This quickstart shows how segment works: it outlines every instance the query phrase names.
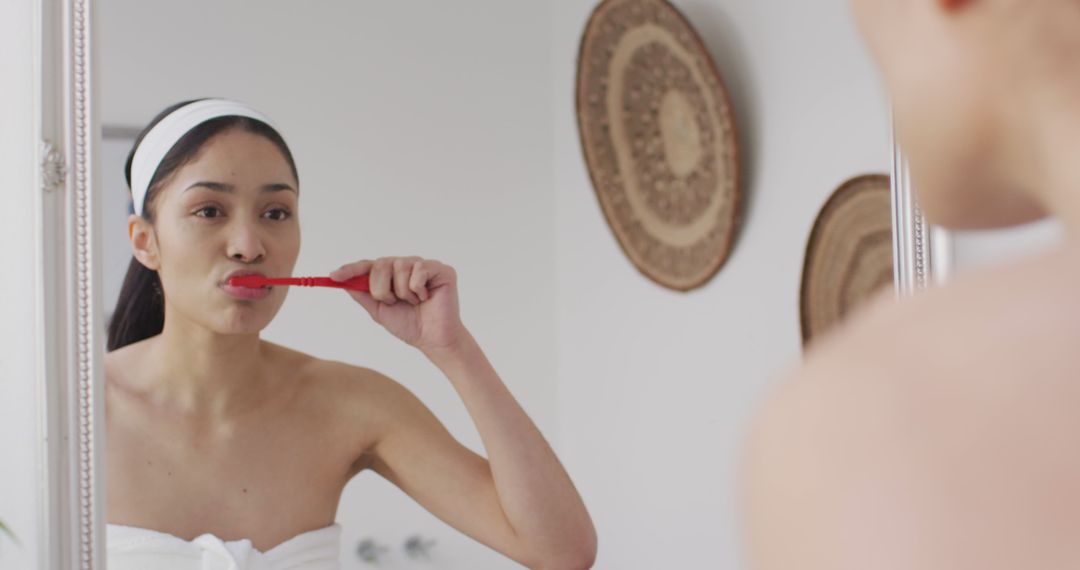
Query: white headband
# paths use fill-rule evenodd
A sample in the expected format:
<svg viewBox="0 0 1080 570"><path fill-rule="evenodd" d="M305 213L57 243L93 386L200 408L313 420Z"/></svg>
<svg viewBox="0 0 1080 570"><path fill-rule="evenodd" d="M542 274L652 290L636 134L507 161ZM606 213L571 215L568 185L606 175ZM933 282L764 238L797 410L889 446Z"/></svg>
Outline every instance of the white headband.
<svg viewBox="0 0 1080 570"><path fill-rule="evenodd" d="M272 123L266 116L239 102L223 99L207 99L194 102L177 109L155 124L138 145L133 158L131 170L131 188L135 215L142 215L145 197L152 179L160 163L176 143L192 129L205 122L216 118L228 116L238 116L256 119L274 128Z"/></svg>

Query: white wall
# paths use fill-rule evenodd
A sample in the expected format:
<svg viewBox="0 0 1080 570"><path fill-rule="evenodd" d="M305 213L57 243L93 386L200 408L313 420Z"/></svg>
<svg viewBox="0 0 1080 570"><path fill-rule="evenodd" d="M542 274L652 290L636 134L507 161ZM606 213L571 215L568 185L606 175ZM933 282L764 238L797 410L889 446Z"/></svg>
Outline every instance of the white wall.
<svg viewBox="0 0 1080 570"><path fill-rule="evenodd" d="M687 295L664 290L642 277L622 254L603 218L586 172L577 138L573 102L576 49L593 0L566 0L554 7L553 59L558 315L559 426L562 455L590 506L600 533L599 569L740 568L734 494L738 450L748 416L776 372L799 356L798 289L805 245L816 214L828 195L849 177L868 172L889 172L889 132L887 102L843 1L803 2L788 0L675 0L711 48L737 108L747 162L747 208L742 231L728 264L709 284Z"/></svg>
<svg viewBox="0 0 1080 570"><path fill-rule="evenodd" d="M347 261L375 256L413 254L443 259L459 268L463 315L509 386L546 434L555 430L554 202L552 198L548 8L544 3L489 0L420 3L280 0L252 2L112 0L95 4L100 11L103 123L112 126L141 126L168 103L214 94L247 101L279 122L297 160L300 173L303 243L297 274L324 274ZM317 355L371 366L393 376L418 394L462 441L480 451L480 441L450 383L419 355L373 325L360 307L338 291L295 289L265 337ZM344 558L352 563L358 537L371 536L399 551L404 537L416 531L439 541L433 562L419 567L507 568L508 562L448 529L378 477L365 473L348 486L338 516L345 527Z"/></svg>
<svg viewBox="0 0 1080 570"><path fill-rule="evenodd" d="M106 255L102 258L104 312L106 322L114 310L131 257L127 225L131 200L124 173L124 163L134 141L134 136L114 136L110 135L103 138L98 150L101 169L102 215L102 247Z"/></svg>
<svg viewBox="0 0 1080 570"><path fill-rule="evenodd" d="M35 182L35 150L37 143L34 124L36 87L33 65L35 49L33 3L25 1L0 1L0 131L0 177L4 206L0 211L0 264L7 276L0 282L0 388L0 517L16 534L21 544L16 544L0 533L0 568L37 568L40 562L38 529L39 519L37 462L38 458L37 373L37 323L34 300L38 287L36 260L38 248L35 214L40 207Z"/></svg>

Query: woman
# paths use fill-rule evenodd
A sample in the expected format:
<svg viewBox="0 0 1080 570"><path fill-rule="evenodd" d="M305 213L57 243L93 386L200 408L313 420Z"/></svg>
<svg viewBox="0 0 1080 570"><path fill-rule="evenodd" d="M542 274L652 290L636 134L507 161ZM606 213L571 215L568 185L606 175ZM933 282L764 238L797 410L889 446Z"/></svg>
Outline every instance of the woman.
<svg viewBox="0 0 1080 570"><path fill-rule="evenodd" d="M260 558L259 568L336 568L340 527L333 521L344 485L368 468L388 479L449 525L530 568L588 568L595 557L596 535L585 507L550 447L506 388L459 317L454 269L439 262L412 257L348 262L330 275L338 280L369 274L371 293L348 292L375 322L425 355L446 374L472 416L490 459L485 459L459 444L421 402L398 383L372 370L318 359L260 339L260 334L281 307L288 288L243 289L226 284L230 276L257 273L272 277L291 275L299 251L298 174L289 149L265 116L234 101L208 99L174 105L155 118L138 139L126 166L136 212L128 220L134 255L109 330L106 360L109 570L140 567L201 568L198 561L212 559L243 568Z"/></svg>
<svg viewBox="0 0 1080 570"><path fill-rule="evenodd" d="M1080 242L1080 51L1080 3L1075 0L854 0L857 16L891 92L899 138L906 151L925 213L932 222L955 228L1002 228L1052 214L1064 222L1067 238L1054 250L1004 267L971 273L921 297L897 303L885 299L816 348L764 406L750 444L744 477L750 560L759 569L953 569L1080 568L1080 381Z"/></svg>

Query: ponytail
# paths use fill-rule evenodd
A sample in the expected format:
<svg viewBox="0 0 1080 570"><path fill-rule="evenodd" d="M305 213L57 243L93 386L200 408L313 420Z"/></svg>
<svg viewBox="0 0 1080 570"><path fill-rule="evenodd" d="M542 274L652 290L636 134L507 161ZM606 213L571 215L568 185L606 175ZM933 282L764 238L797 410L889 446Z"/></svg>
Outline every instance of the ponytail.
<svg viewBox="0 0 1080 570"><path fill-rule="evenodd" d="M108 325L107 351L111 351L156 335L162 331L164 322L164 301L157 272L146 267L133 257L129 265L114 312Z"/></svg>

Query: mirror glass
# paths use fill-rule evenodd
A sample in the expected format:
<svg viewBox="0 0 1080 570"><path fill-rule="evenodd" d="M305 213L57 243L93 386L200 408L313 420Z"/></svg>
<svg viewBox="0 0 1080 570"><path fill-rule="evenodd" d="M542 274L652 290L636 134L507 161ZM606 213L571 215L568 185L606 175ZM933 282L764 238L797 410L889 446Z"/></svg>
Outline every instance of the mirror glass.
<svg viewBox="0 0 1080 570"><path fill-rule="evenodd" d="M99 154L104 230L103 280L106 315L113 316L133 254L128 224L131 203L124 167L136 137L160 111L181 101L220 96L247 104L272 119L293 155L300 179L295 211L299 236L293 276L324 276L345 263L391 256L415 256L442 261L456 269L462 321L495 365L501 378L543 434L554 437L554 241L549 66L545 3L490 2L401 4L336 1L298 4L290 1L153 3L121 0L95 4L103 143ZM139 359L118 359L110 352L106 365L110 388L107 522L114 539L120 526L158 530L189 541L206 531L228 540L251 539L257 549L334 520L341 525L341 559L346 568L382 563L405 567L425 558L444 568L504 568L508 559L445 524L388 480L367 470L305 485L303 473L320 453L280 453L290 446L310 447L302 425L267 431L267 437L216 456L207 434L164 411L177 409L140 374ZM412 391L461 444L483 455L483 441L458 392L430 359L380 326L348 294L338 289L293 287L260 335L263 340L313 357L376 370ZM177 283L196 283L191 267L221 273L245 265L220 248L203 251L191 227L173 224L174 233L160 236L164 267L182 256L191 264L176 271ZM208 289L167 284L166 290L191 316L196 336L223 313L196 309ZM325 434L327 454L345 438L364 439L362 432ZM272 256L280 254L267 248L264 267L285 270ZM261 393L239 400L238 406L260 402ZM236 438L244 437L244 420L236 419ZM220 299L205 297L205 307L222 307ZM210 211L201 211L198 223L210 224ZM214 204L214 192L193 188ZM258 238L240 235L239 248Z"/></svg>
<svg viewBox="0 0 1080 570"><path fill-rule="evenodd" d="M699 288L683 294L658 286L633 267L606 222L583 157L574 99L578 47L596 1L364 3L335 0L301 4L287 0L164 3L114 0L94 5L103 145L100 160L105 247L102 265L106 314L114 316L133 253L132 227L160 240L157 259L168 273L163 291L196 316L189 337L206 340L199 327L234 317L195 282L200 267L213 280L258 256L294 276L323 276L349 262L392 256L423 256L455 268L461 320L572 478L602 536L600 568L739 567L736 478L745 423L774 378L801 355L799 288L807 241L817 215L836 188L856 176L890 172L890 133L887 101L845 3L673 1L701 37L729 91L739 140L743 202L733 249L722 270ZM376 475L359 452L338 479L304 480L331 450L363 443L365 411L312 442L310 428L283 420L281 392L257 391L216 404L249 415L211 434L204 425L153 409L218 409L197 397L213 391L210 379L189 374L205 362L196 355L175 365L194 383L156 392L140 372L162 364L150 354L107 362L109 417L108 523L133 529L156 529L188 543L211 531L230 548L243 538L262 550L304 530L340 523L340 557L344 567L506 569L507 559L420 504L392 480ZM232 248L207 246L176 217L157 234L131 223L125 163L138 134L168 106L207 96L242 101L270 118L289 148L299 177L291 208L298 234L261 251L255 224L233 235ZM454 439L473 452L489 455L468 396L432 359L384 329L348 294L336 289L293 287L259 332L267 343L319 359L377 371L414 393ZM214 171L264 183L288 183L291 169L278 158L257 169ZM274 155L277 147L264 143L237 148ZM439 497L458 497L461 487L449 479ZM181 211L206 224L201 202ZM213 448L212 434L237 441L233 448ZM190 191L218 197L229 193L198 186Z"/></svg>

